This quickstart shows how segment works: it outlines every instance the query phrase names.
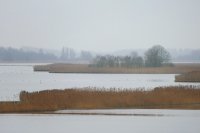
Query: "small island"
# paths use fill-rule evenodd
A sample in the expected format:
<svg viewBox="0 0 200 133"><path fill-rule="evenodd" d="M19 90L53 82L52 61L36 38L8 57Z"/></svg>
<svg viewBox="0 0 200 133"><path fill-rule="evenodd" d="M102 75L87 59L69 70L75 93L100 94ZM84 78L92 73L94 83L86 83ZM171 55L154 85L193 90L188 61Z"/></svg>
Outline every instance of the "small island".
<svg viewBox="0 0 200 133"><path fill-rule="evenodd" d="M133 52L129 55L125 56L117 56L111 55L97 56L89 63L88 64L84 63L57 63L45 65L38 65L34 66L34 71L46 71L50 73L105 73L110 74L108 73L115 74L179 74L188 72L193 71L198 71L200 68L200 64L196 63L172 63L171 60L171 56L170 54L163 46L159 45L155 45L147 50L145 53L144 57L138 55L137 52Z"/></svg>

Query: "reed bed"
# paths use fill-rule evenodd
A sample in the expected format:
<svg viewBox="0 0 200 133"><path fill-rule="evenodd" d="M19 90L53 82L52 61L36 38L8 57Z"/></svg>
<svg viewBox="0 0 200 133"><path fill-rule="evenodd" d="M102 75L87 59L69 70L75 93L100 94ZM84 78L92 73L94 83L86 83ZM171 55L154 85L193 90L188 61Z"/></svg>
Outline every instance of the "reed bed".
<svg viewBox="0 0 200 133"><path fill-rule="evenodd" d="M125 67L97 67L91 66L87 64L65 64L59 63L61 64L40 65L34 66L34 71L47 71L51 73L113 73L138 74L179 74L188 72L192 71L196 71L200 70L200 64L183 64L185 63L180 64L176 64L173 66L154 67L135 67L131 68Z"/></svg>
<svg viewBox="0 0 200 133"><path fill-rule="evenodd" d="M117 89L113 89L105 90L89 88L81 89L76 89L54 90L47 90L36 92L28 92L22 91L20 94L20 102L0 102L0 113L25 112L36 112L53 111L67 109L128 109L132 108L149 109L155 108L153 109L200 109L200 87L190 86L171 86L169 87L158 87L151 90L147 91L140 89L133 90L127 89L121 90Z"/></svg>
<svg viewBox="0 0 200 133"><path fill-rule="evenodd" d="M175 76L175 81L178 82L200 82L200 71L194 71L190 72L182 74Z"/></svg>

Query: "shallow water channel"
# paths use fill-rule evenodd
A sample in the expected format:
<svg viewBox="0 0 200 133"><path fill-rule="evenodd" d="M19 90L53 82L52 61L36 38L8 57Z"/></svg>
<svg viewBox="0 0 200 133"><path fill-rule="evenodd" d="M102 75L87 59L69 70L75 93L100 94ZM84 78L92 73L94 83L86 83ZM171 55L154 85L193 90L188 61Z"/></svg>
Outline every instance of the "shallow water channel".
<svg viewBox="0 0 200 133"><path fill-rule="evenodd" d="M156 110L152 109L148 110L137 109L135 110L83 110L59 111L56 113L76 112L82 113L91 112L105 113L132 114L136 115L91 115L73 114L75 115L67 114L0 114L0 133L22 133L24 132L31 133L43 132L48 133L64 133L68 132L77 133L100 133L104 132L111 133L168 133L200 133L200 128L199 124L200 120L200 110ZM150 115L144 115L146 114L152 114Z"/></svg>
<svg viewBox="0 0 200 133"><path fill-rule="evenodd" d="M200 83L175 83L174 80L175 74L80 74L76 73L72 74L61 73L35 72L33 70L33 64L28 64L23 63L19 64L0 64L0 101L15 100L19 100L19 93L23 90L30 91L36 91L50 89L58 89L73 88L88 87L109 88L111 87L123 89L124 88L129 88L133 89L138 88L150 89L154 87L160 86L179 85L200 85Z"/></svg>

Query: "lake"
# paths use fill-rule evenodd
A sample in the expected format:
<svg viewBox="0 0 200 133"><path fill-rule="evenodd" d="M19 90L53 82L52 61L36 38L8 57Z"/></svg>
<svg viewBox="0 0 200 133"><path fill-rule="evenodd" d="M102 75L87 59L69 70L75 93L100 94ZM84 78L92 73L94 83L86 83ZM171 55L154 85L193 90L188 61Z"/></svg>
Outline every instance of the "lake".
<svg viewBox="0 0 200 133"><path fill-rule="evenodd" d="M90 112L109 112L116 113L114 112L127 113L133 113L136 115L125 115L127 116L119 115L121 116L113 115L115 116L109 115L74 115L42 114L40 115L36 114L0 114L0 133L41 133L39 132L47 133L64 133L68 132L75 133L200 133L200 128L199 124L200 120L200 111L196 110L168 110L146 109L145 110L139 109L134 110L90 110ZM145 114L153 114L149 115L145 116ZM87 110L84 111L87 112Z"/></svg>
<svg viewBox="0 0 200 133"><path fill-rule="evenodd" d="M111 110L60 110L52 113L57 113L55 114L0 114L0 133L38 133L42 132L47 133L64 133L68 132L77 133L101 133L105 132L112 133L164 133L200 133L200 110L188 110L144 109L113 109ZM36 91L48 89L57 89L85 87L103 87L108 88L112 87L119 88L138 88L151 89L157 86L182 85L200 85L199 83L175 83L174 78L175 74L75 74L59 74L44 72L33 72L33 64L0 64L0 100L19 100L19 94L21 90L32 91Z"/></svg>
<svg viewBox="0 0 200 133"><path fill-rule="evenodd" d="M200 85L200 83L175 83L174 80L175 74L82 74L78 73L70 74L55 73L41 72L33 72L33 64L27 64L23 63L19 64L13 64L0 64L0 101L15 100L19 100L19 94L22 90L31 91L29 92L50 89L60 89L71 88L88 87L109 88L113 87L118 88L129 88L133 89L138 88L151 89L158 86L181 85Z"/></svg>

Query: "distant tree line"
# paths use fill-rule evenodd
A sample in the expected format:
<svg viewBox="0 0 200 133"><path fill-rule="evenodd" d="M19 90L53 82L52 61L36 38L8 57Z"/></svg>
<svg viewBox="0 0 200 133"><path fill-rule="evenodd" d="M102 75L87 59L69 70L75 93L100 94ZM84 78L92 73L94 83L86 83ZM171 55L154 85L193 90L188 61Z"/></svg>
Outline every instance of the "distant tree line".
<svg viewBox="0 0 200 133"><path fill-rule="evenodd" d="M77 54L77 52L75 52L75 50L71 48L63 47L62 50L60 58L60 60L64 61L79 60L92 60L93 56L92 56L91 52L87 51L81 51L80 54Z"/></svg>
<svg viewBox="0 0 200 133"><path fill-rule="evenodd" d="M99 67L139 67L144 66L144 62L142 57L138 56L135 52L135 55L125 56L114 56L110 55L102 56L97 56L93 61L93 65Z"/></svg>
<svg viewBox="0 0 200 133"><path fill-rule="evenodd" d="M5 62L20 61L25 61L29 62L34 61L50 61L57 60L57 58L54 54L48 53L44 53L42 49L41 48L38 52L30 51L25 51L22 49L8 48L0 47L0 61L4 62L5 60Z"/></svg>
<svg viewBox="0 0 200 133"><path fill-rule="evenodd" d="M60 58L62 60L74 60L76 58L76 54L74 50L70 48L67 48L63 47L62 50Z"/></svg>
<svg viewBox="0 0 200 133"><path fill-rule="evenodd" d="M93 64L91 65L98 67L159 67L167 64L171 64L170 61L170 55L168 51L163 47L159 45L156 45L146 51L144 57L144 59L135 52L132 52L131 55L125 56L114 56L110 55L102 56L98 56L93 60Z"/></svg>
<svg viewBox="0 0 200 133"><path fill-rule="evenodd" d="M6 48L4 47L0 47L0 62L35 62L40 61L38 62L49 61L49 62L56 61L62 62L75 61L82 61L80 60L88 61L88 62L93 59L91 52L87 51L82 51L79 53L77 53L74 49L70 48L66 48L64 47L61 52L61 54L56 56L55 54L48 52L42 49L31 49L27 50L22 48L19 49L10 47Z"/></svg>
<svg viewBox="0 0 200 133"><path fill-rule="evenodd" d="M55 61L70 62L77 61L81 61L88 62L92 61L92 66L103 67L144 67L142 66L151 67L157 67L165 65L170 63L170 55L168 51L163 47L159 45L156 45L146 51L144 57L140 56L135 52L133 52L129 55L125 56L115 56L111 55L101 56L96 56L94 59L90 51L82 51L78 53L73 49L63 47L60 56L57 56L52 53L44 51L43 49L38 50L34 51L21 49L17 49L9 47L9 48L0 47L0 62L32 62L41 61L39 62L47 61L51 61L49 62Z"/></svg>

